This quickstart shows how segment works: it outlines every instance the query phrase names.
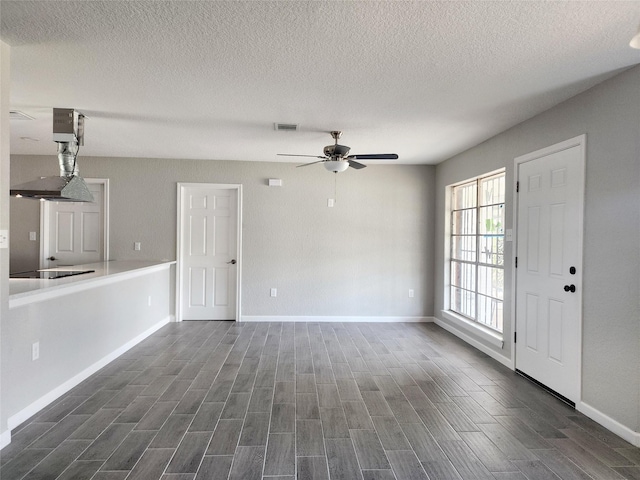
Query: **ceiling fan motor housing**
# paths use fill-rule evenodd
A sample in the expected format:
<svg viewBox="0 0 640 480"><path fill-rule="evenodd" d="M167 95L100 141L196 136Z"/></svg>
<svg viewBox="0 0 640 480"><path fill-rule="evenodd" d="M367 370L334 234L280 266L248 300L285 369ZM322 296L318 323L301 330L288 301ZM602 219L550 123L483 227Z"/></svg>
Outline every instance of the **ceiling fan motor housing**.
<svg viewBox="0 0 640 480"><path fill-rule="evenodd" d="M334 157L342 158L348 155L351 148L343 145L335 144L333 145L329 145L324 148L324 155L331 158L336 158Z"/></svg>

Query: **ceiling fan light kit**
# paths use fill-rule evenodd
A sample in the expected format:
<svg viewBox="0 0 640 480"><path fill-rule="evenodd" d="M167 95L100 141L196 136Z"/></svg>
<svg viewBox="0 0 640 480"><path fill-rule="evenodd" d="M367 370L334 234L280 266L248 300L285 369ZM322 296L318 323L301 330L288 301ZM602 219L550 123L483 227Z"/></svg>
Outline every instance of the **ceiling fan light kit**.
<svg viewBox="0 0 640 480"><path fill-rule="evenodd" d="M631 40L629 44L631 47L636 49L640 49L640 25L636 34Z"/></svg>
<svg viewBox="0 0 640 480"><path fill-rule="evenodd" d="M324 166L327 170L335 173L344 172L349 166L349 162L346 160L330 160L323 162Z"/></svg>
<svg viewBox="0 0 640 480"><path fill-rule="evenodd" d="M303 167L318 163L324 163L325 169L334 173L343 172L350 167L357 169L361 169L367 166L354 160L394 160L398 159L398 154L371 154L349 155L350 147L338 144L338 139L342 136L342 131L332 131L328 133L334 138L335 144L324 147L323 152L324 156L290 154L277 154L280 156L294 156L319 158L320 160L296 166Z"/></svg>

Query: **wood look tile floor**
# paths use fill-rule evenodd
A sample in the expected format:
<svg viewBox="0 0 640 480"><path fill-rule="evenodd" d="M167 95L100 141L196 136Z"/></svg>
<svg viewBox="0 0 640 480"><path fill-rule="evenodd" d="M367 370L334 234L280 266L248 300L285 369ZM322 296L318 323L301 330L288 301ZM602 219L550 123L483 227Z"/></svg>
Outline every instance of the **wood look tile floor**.
<svg viewBox="0 0 640 480"><path fill-rule="evenodd" d="M395 324L182 322L167 325L13 431L11 444L1 452L1 480L26 479L269 480L572 479L640 479L640 451L490 358L432 324Z"/></svg>

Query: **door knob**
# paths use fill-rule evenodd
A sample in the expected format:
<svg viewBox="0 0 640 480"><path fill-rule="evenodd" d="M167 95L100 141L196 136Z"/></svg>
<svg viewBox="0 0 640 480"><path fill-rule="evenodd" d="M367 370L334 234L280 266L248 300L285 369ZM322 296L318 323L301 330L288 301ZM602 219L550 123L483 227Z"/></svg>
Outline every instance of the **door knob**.
<svg viewBox="0 0 640 480"><path fill-rule="evenodd" d="M574 293L576 290L576 289L575 285L571 284L573 285L565 285L564 287L564 291L566 292L570 292Z"/></svg>
<svg viewBox="0 0 640 480"><path fill-rule="evenodd" d="M233 259L228 262L225 263L234 265L237 263L235 259Z"/></svg>

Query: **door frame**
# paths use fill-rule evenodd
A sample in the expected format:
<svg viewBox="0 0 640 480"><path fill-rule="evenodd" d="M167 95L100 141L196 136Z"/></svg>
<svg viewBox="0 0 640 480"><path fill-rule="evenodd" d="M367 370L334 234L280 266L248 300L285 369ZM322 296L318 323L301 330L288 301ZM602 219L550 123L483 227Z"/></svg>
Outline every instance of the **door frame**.
<svg viewBox="0 0 640 480"><path fill-rule="evenodd" d="M584 238L585 178L586 154L586 134L583 134L555 144L514 158L513 194L514 204L512 213L513 219L514 241L512 251L512 265L514 265L511 284L512 298L511 307L512 329L514 333L511 344L511 354L513 369L518 369L517 363L515 335L517 331L517 320L516 316L518 292L517 277L517 271L515 267L518 250L518 221L519 199L518 192L519 168L521 164L574 147L579 147L580 151L579 174L581 181L579 187L579 199L582 205L578 210L578 221L579 225L578 234L577 256L578 260L577 265L581 272L584 272L583 266L584 262L583 254ZM583 369L582 364L583 342L583 287L576 292L579 296L578 307L578 327L579 343L577 365L578 374L577 397L575 401L576 406L581 402ZM582 279L584 285L584 275Z"/></svg>
<svg viewBox="0 0 640 480"><path fill-rule="evenodd" d="M109 261L109 178L84 178L86 184L98 184L102 185L103 191L103 202L102 206L103 224L103 242L102 261ZM51 233L51 226L49 222L50 207L51 203L48 201L41 201L40 210L40 245L39 268L47 268L45 259L50 256L49 247L49 237Z"/></svg>
<svg viewBox="0 0 640 480"><path fill-rule="evenodd" d="M177 224L176 238L177 242L176 263L175 318L177 323L183 321L181 311L181 306L183 301L182 294L183 279L182 270L182 264L184 252L184 245L182 245L182 236L185 226L185 218L182 211L184 196L186 189L191 187L202 188L207 188L211 190L232 190L236 191L237 198L236 253L236 293L235 322L241 322L242 251L242 184L187 183L183 182L177 182Z"/></svg>

